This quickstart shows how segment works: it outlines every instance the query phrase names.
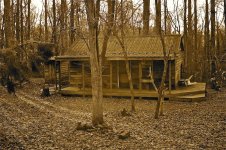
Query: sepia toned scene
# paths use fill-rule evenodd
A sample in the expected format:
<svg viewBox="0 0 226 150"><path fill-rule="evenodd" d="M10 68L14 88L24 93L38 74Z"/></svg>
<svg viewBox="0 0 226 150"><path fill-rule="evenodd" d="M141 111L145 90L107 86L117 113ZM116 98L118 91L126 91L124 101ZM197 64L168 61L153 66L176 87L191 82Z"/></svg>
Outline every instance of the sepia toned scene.
<svg viewBox="0 0 226 150"><path fill-rule="evenodd" d="M0 0L0 150L28 150L32 149L43 150L56 149L65 150L94 150L99 149L108 150L127 149L131 150L174 149L209 149L226 150L226 7L226 0Z"/></svg>

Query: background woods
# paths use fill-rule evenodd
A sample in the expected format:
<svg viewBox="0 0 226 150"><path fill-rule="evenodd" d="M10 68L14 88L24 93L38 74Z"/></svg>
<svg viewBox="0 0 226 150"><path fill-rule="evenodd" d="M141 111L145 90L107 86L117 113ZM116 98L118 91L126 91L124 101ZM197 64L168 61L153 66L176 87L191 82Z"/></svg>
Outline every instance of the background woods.
<svg viewBox="0 0 226 150"><path fill-rule="evenodd" d="M213 73L222 69L222 61L225 61L226 30L225 23L226 5L224 0L207 0L203 1L193 0L172 0L169 4L167 0L99 0L95 1L81 0L43 0L36 6L36 1L28 0L0 0L0 51L1 71L7 66L8 72L6 76L10 76L13 69L18 71L14 74L20 74L35 71L39 71L52 55L62 56L77 42L81 39L85 41L89 50L92 79L93 93L94 108L94 118L97 113L94 123L98 124L103 122L102 93L102 79L103 67L106 62L105 57L110 36L115 37L119 43L125 58L126 70L128 78L130 82L130 89L132 105L131 109L135 111L132 70L129 67L129 62L127 58L127 46L125 42L126 37L143 37L161 35L161 36L180 34L182 37L181 44L181 48L184 52L184 61L181 67L183 77L188 78L191 74L196 81L201 81L208 82ZM168 66L166 56L167 49L163 46L165 58L164 59L164 66ZM104 41L100 47L99 43L101 38ZM22 74L19 79L25 78L26 75ZM165 41L161 38L163 45ZM163 81L160 85L164 86Z"/></svg>

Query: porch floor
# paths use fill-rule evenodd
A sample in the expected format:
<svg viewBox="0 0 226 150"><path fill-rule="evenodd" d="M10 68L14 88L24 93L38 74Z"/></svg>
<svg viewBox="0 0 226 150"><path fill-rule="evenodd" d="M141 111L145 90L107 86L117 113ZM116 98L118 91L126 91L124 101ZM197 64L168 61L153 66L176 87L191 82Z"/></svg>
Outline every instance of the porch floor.
<svg viewBox="0 0 226 150"><path fill-rule="evenodd" d="M173 90L172 89L170 94L169 91L166 91L166 98L170 98L184 96L189 96L195 98L196 96L196 94L199 98L202 93L204 97L205 96L206 88L206 83L196 83L198 84L188 86L186 87L178 87L177 89ZM60 92L63 95L86 95L84 96L90 95L92 94L91 89L89 89L85 88L84 90L76 87L65 87L67 88L62 88ZM131 96L130 91L129 89L103 89L103 92L104 96L112 96L125 97L129 97ZM139 90L135 89L134 91L135 97L147 97L156 98L158 97L158 93L154 90Z"/></svg>

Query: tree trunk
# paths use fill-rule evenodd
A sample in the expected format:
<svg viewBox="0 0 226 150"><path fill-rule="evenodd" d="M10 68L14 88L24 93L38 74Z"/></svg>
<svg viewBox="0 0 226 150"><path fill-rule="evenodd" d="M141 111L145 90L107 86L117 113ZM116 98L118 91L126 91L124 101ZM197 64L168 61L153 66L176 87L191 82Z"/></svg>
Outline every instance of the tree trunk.
<svg viewBox="0 0 226 150"><path fill-rule="evenodd" d="M194 57L195 62L194 60L192 63L194 67L192 67L195 72L200 72L200 70L198 70L198 66L199 67L197 60L198 62L198 55L200 55L198 52L198 29L197 31L198 26L198 22L197 18L198 20L197 11L197 0L194 0L194 41L193 39L194 43L194 51L192 57Z"/></svg>
<svg viewBox="0 0 226 150"><path fill-rule="evenodd" d="M193 50L192 45L192 41L193 37L192 32L192 7L191 0L188 0L188 32L187 36L188 34L187 39L187 55L188 53L187 58L188 60L187 73L188 76L192 74L192 63L193 59L192 54Z"/></svg>
<svg viewBox="0 0 226 150"><path fill-rule="evenodd" d="M30 15L31 11L30 4L31 6L31 0L28 0L28 19L27 17L28 21L28 26L27 39L30 40L31 32L31 19Z"/></svg>
<svg viewBox="0 0 226 150"><path fill-rule="evenodd" d="M21 43L23 46L24 40L24 26L23 28L24 24L23 13L23 0L20 0L20 37Z"/></svg>
<svg viewBox="0 0 226 150"><path fill-rule="evenodd" d="M161 23L161 19L156 19L158 27L157 26L158 32L158 36L159 34L161 42L163 49L163 55L164 67L161 81L160 85L158 89L158 98L155 114L155 119L158 119L159 115L163 115L163 104L165 93L164 95L165 89L165 83L166 77L168 66L168 55L166 53L166 49L165 40L162 34ZM159 4L157 4L156 7L156 12L161 12L161 7L157 5L161 5Z"/></svg>
<svg viewBox="0 0 226 150"><path fill-rule="evenodd" d="M184 43L185 57L185 67L187 70L188 60L188 56L187 41L187 0L184 0L184 17L183 15L184 19Z"/></svg>
<svg viewBox="0 0 226 150"><path fill-rule="evenodd" d="M54 0L52 2L53 16L53 30L52 34L53 38L53 42L55 45L55 55L56 55L60 54L58 53L57 40L57 33L56 18L56 1Z"/></svg>
<svg viewBox="0 0 226 150"><path fill-rule="evenodd" d="M19 18L20 14L20 0L17 0L16 5L16 39L18 44L20 41L20 16Z"/></svg>
<svg viewBox="0 0 226 150"><path fill-rule="evenodd" d="M149 25L150 11L150 0L143 0L143 33L144 35L148 35L149 33Z"/></svg>
<svg viewBox="0 0 226 150"><path fill-rule="evenodd" d="M213 58L215 54L216 56L215 41L215 29L216 31L215 26L215 12L216 14L215 9L215 0L211 0L211 50L212 56Z"/></svg>
<svg viewBox="0 0 226 150"><path fill-rule="evenodd" d="M224 19L225 17L224 22L225 27L224 36L224 49L223 49L225 53L226 51L226 0L224 0Z"/></svg>
<svg viewBox="0 0 226 150"><path fill-rule="evenodd" d="M45 42L49 41L48 40L48 10L47 6L48 6L47 0L45 0L45 5L44 3L45 11Z"/></svg>
<svg viewBox="0 0 226 150"><path fill-rule="evenodd" d="M206 82L207 80L207 79L211 76L207 74L210 72L209 63L208 63L210 59L209 43L210 38L209 37L209 4L208 0L206 0L206 5L205 3L206 8L205 13L205 44L204 59L204 66L205 64L204 70L204 74L203 78L204 78Z"/></svg>
<svg viewBox="0 0 226 150"><path fill-rule="evenodd" d="M156 13L155 26L156 24L155 28L156 30L156 34L159 34L159 30L161 29L161 0L155 0Z"/></svg>
<svg viewBox="0 0 226 150"><path fill-rule="evenodd" d="M164 29L165 27L164 31L165 29L165 34L167 34L167 0L164 0Z"/></svg>
<svg viewBox="0 0 226 150"><path fill-rule="evenodd" d="M70 45L74 42L75 34L75 27L74 22L75 18L74 17L75 13L74 0L71 0L71 4L70 19Z"/></svg>
<svg viewBox="0 0 226 150"><path fill-rule="evenodd" d="M91 74L92 90L93 110L92 121L93 125L103 124L104 120L103 119L103 106L102 102L103 100L102 81L102 70L101 57L99 57L98 42L98 36L97 31L98 29L97 14L100 13L95 11L100 9L97 9L94 1L86 0L85 0L86 9L87 13L87 17L89 34L89 42L90 58Z"/></svg>
<svg viewBox="0 0 226 150"><path fill-rule="evenodd" d="M4 0L4 21L5 29L4 27L5 33L5 47L8 48L12 46L11 44L13 39L12 40L12 36L11 25L12 25L11 20L11 16L10 1L8 0Z"/></svg>

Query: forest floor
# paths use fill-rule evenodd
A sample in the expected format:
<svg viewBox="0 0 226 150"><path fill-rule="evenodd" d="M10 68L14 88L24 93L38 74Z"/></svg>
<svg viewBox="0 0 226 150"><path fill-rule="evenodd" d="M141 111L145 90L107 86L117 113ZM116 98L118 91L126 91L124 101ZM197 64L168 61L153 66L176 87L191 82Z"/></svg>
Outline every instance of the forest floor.
<svg viewBox="0 0 226 150"><path fill-rule="evenodd" d="M57 94L47 98L40 97L42 83L36 79L27 84L22 88L17 90L17 97L7 94L4 88L0 86L0 150L7 149L73 149L226 149L226 88L221 92L210 91L206 100L198 103L172 102L166 101L164 105L164 115L158 119L154 119L154 113L156 104L156 100L136 100L136 112L126 116L120 115L123 108L130 110L130 100L123 98L104 98L104 119L108 127L101 126L84 130L76 130L78 122L87 123L91 122L92 103L90 97L64 97ZM124 139L120 138L123 132L131 135Z"/></svg>

